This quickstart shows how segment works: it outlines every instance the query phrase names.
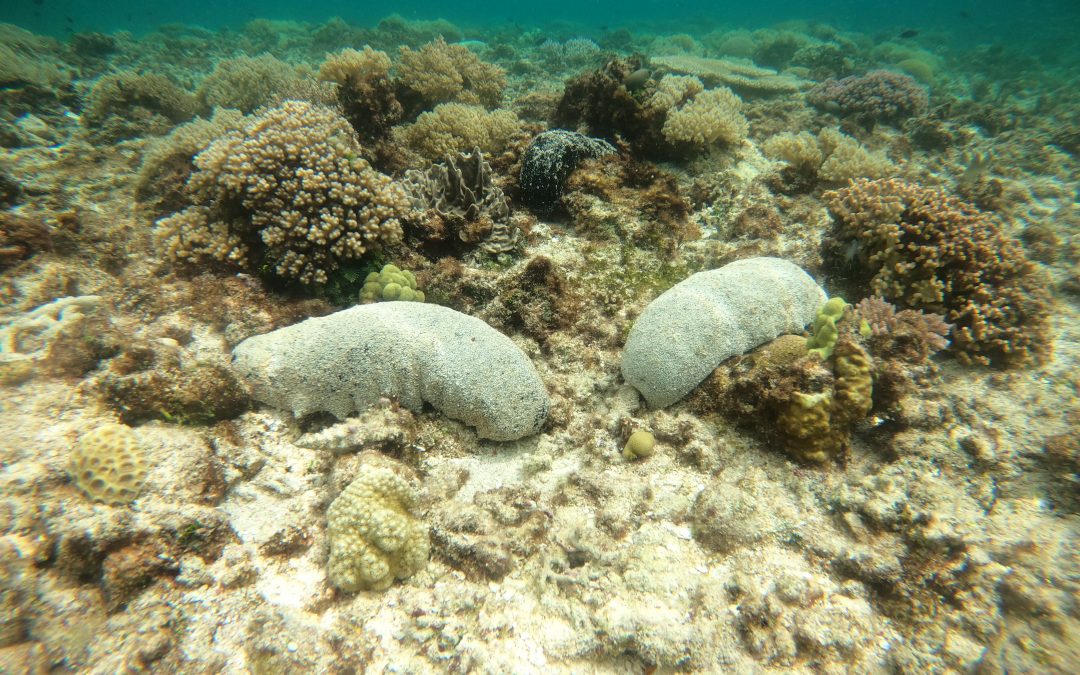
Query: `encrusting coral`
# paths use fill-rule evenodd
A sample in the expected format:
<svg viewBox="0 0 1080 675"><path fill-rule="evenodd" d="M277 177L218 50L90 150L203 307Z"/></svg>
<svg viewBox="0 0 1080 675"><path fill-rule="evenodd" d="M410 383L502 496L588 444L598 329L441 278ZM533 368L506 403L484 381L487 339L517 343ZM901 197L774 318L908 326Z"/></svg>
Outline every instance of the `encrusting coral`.
<svg viewBox="0 0 1080 675"><path fill-rule="evenodd" d="M360 259L366 252L399 242L403 234L400 219L410 212L408 197L400 186L370 167L359 155L361 149L349 124L334 111L302 101L288 101L249 120L243 128L215 140L195 158L196 169L186 187L192 206L157 223L168 253L173 260L214 259L254 271L266 268L278 276L308 284L323 284L342 261Z"/></svg>
<svg viewBox="0 0 1080 675"><path fill-rule="evenodd" d="M327 576L331 584L346 592L365 590L386 590L398 579L404 579L423 569L427 564L430 546L427 528L412 512L418 493L416 481L407 467L375 452L367 452L362 455L359 475L331 504L327 512L327 526L330 543L330 554L327 566Z"/></svg>
<svg viewBox="0 0 1080 675"><path fill-rule="evenodd" d="M996 218L940 191L895 179L855 181L850 187L825 193L824 198L835 218L835 238L827 250L836 268L844 269L868 285L871 292L904 307L940 313L953 325L953 350L965 361L1009 367L1043 359L1050 350L1049 319L1050 301L1043 275L1026 257L1019 242L1005 234Z"/></svg>

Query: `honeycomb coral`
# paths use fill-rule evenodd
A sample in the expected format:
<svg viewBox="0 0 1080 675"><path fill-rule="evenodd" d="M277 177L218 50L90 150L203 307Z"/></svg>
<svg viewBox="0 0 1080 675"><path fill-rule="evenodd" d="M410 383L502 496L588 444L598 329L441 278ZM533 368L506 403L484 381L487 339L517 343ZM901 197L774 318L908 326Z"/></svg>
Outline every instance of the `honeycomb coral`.
<svg viewBox="0 0 1080 675"><path fill-rule="evenodd" d="M400 219L410 211L409 200L403 189L359 158L360 147L349 124L334 111L302 101L289 101L252 119L241 129L219 138L196 157L196 170L186 184L194 205L158 223L170 257L179 260L209 258L229 262L249 270L270 269L279 276L309 284L323 284L342 261L360 258L368 251L399 242L402 234Z"/></svg>
<svg viewBox="0 0 1080 675"><path fill-rule="evenodd" d="M406 469L403 465L371 452L362 459L361 473L331 504L327 512L330 553L328 564L328 579L335 587L348 592L363 590L385 590L397 579L407 578L426 566L429 553L428 528L410 512L418 497L415 482L406 477Z"/></svg>
<svg viewBox="0 0 1080 675"><path fill-rule="evenodd" d="M869 277L870 291L902 306L943 314L953 326L953 347L962 360L1009 367L1044 358L1049 350L1049 298L1041 272L1026 257L1019 242L1006 235L997 219L936 189L892 179L855 181L850 187L825 193L824 198L836 220L836 238L829 252L836 265Z"/></svg>
<svg viewBox="0 0 1080 675"><path fill-rule="evenodd" d="M131 428L121 424L110 423L97 428L81 437L70 458L70 471L78 488L90 499L116 506L130 503L137 497L145 480L148 468L144 453L135 434Z"/></svg>

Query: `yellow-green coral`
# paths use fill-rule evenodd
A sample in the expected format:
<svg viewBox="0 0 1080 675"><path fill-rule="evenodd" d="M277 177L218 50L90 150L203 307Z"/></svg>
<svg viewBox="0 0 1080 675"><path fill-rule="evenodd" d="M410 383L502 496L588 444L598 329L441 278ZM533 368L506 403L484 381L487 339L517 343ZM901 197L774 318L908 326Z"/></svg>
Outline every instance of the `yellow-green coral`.
<svg viewBox="0 0 1080 675"><path fill-rule="evenodd" d="M330 554L328 564L328 580L337 588L350 592L361 590L385 590L397 579L403 579L425 568L429 553L429 541L427 527L413 515L412 510L417 498L417 487L404 466L377 453L363 455L359 476L331 503L327 513Z"/></svg>
<svg viewBox="0 0 1080 675"><path fill-rule="evenodd" d="M836 323L843 318L845 309L849 306L841 297L835 297L830 299L820 307L813 323L813 334L807 343L808 350L817 354L824 360L829 359L836 345L839 334Z"/></svg>
<svg viewBox="0 0 1080 675"><path fill-rule="evenodd" d="M90 499L112 505L126 505L138 496L146 477L148 467L143 450L133 430L125 425L110 423L97 428L81 437L70 458L70 472L78 488Z"/></svg>
<svg viewBox="0 0 1080 675"><path fill-rule="evenodd" d="M873 381L872 376L872 362L868 353L854 341L842 336L838 341L834 339L831 364L834 377L831 390L809 393L793 390L788 401L783 405L777 418L778 427L781 432L787 452L799 460L820 463L838 455L847 446L853 426L866 417L872 406Z"/></svg>
<svg viewBox="0 0 1080 675"><path fill-rule="evenodd" d="M823 462L837 453L842 447L842 439L831 423L831 412L833 404L833 397L829 392L806 393L796 391L777 419L778 426L784 437L787 452L798 459L809 462Z"/></svg>
<svg viewBox="0 0 1080 675"><path fill-rule="evenodd" d="M626 443L623 450L623 456L628 460L634 460L648 457L652 455L655 449L655 438L653 434L646 430L636 430L631 434Z"/></svg>
<svg viewBox="0 0 1080 675"><path fill-rule="evenodd" d="M365 303L384 301L408 301L425 302L424 292L417 290L416 278L411 271L403 270L392 264L387 264L378 272L372 272L366 277L364 285L360 292L360 302Z"/></svg>
<svg viewBox="0 0 1080 675"><path fill-rule="evenodd" d="M853 424L865 418L872 406L873 381L872 376L872 362L868 353L851 340L844 340L835 345L833 370L835 375L834 389L833 412L834 424Z"/></svg>

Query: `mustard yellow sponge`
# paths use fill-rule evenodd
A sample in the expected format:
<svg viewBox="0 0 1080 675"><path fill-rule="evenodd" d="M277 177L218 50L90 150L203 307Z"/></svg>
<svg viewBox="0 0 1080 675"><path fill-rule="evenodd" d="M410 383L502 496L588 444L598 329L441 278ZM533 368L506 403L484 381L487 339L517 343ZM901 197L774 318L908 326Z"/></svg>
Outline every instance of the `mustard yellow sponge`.
<svg viewBox="0 0 1080 675"><path fill-rule="evenodd" d="M331 503L327 513L330 550L328 565L328 578L331 584L344 591L385 590L397 579L407 578L426 566L429 553L428 528L410 512L417 499L417 490L413 481L406 477L407 469L398 463L374 453L368 457L379 457L378 461L367 461L362 464L360 475Z"/></svg>
<svg viewBox="0 0 1080 675"><path fill-rule="evenodd" d="M69 469L78 488L90 499L116 506L128 504L138 496L146 477L148 467L144 452L134 431L129 427L122 424L110 423L97 428L82 436L71 455Z"/></svg>

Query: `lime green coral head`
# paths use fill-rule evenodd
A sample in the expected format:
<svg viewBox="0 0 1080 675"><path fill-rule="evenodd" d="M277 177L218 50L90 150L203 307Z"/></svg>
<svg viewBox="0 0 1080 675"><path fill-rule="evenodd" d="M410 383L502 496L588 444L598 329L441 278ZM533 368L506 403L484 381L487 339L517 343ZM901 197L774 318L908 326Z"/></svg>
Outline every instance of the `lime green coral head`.
<svg viewBox="0 0 1080 675"><path fill-rule="evenodd" d="M424 302L425 298L424 293L416 288L417 284L415 277L411 271L403 270L392 264L387 264L378 272L372 272L366 277L364 285L360 293L360 302L365 303L394 300Z"/></svg>
<svg viewBox="0 0 1080 675"><path fill-rule="evenodd" d="M807 346L811 352L817 353L824 360L830 358L835 347L839 334L836 323L843 318L844 312L848 305L841 297L837 296L830 299L820 307L813 323L813 334L807 342Z"/></svg>

